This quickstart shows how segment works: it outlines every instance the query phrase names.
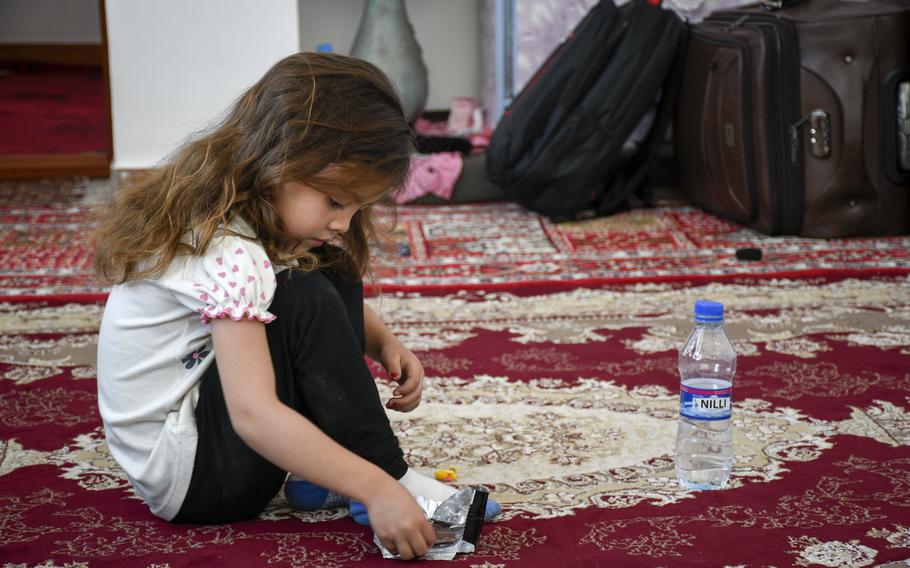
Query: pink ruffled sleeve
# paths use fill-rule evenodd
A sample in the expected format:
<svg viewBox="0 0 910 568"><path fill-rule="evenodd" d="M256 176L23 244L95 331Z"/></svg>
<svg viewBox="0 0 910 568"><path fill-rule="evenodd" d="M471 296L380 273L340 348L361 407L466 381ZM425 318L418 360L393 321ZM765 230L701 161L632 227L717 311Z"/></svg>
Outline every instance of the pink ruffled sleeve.
<svg viewBox="0 0 910 568"><path fill-rule="evenodd" d="M248 240L230 235L213 242L206 254L185 274L184 291L192 300L203 324L209 323L212 319L227 318L237 321L244 319L269 323L276 317L267 310L272 301L277 283L274 268L261 246Z"/></svg>

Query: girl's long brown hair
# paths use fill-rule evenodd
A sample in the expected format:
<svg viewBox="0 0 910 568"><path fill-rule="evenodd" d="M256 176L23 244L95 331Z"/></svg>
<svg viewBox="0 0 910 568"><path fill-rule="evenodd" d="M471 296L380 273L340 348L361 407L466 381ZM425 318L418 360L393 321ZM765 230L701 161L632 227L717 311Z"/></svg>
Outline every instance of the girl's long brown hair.
<svg viewBox="0 0 910 568"><path fill-rule="evenodd" d="M238 215L250 225L266 252L275 264L288 264L297 259L303 269L313 269L320 261L310 252L295 251L296 243L285 231L271 201L277 189L288 180L306 183L327 194L369 202L402 185L407 176L413 137L393 86L381 71L365 61L337 54L297 53L280 61L240 98L218 125L180 148L167 163L133 185L118 192L94 234L96 250L95 269L106 282L119 283L161 275L178 255L202 255L216 234ZM369 241L376 232L369 206L354 215L348 232L340 237L353 271L361 277L369 271ZM331 165L331 177L323 172Z"/></svg>

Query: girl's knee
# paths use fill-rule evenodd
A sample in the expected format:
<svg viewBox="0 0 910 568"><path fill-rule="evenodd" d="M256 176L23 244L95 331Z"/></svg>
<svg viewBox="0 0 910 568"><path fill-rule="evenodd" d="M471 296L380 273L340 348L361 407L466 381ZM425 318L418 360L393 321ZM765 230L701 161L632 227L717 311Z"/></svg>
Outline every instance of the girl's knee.
<svg viewBox="0 0 910 568"><path fill-rule="evenodd" d="M278 318L267 327L267 331L277 339L280 335L287 344L298 346L319 344L329 339L336 341L343 337L350 337L353 344L363 351L365 345L364 330L362 285L340 286L321 271L306 272L295 270L279 275L277 289L269 311Z"/></svg>
<svg viewBox="0 0 910 568"><path fill-rule="evenodd" d="M280 320L293 321L298 325L310 326L326 323L326 318L333 320L343 314L351 314L359 307L362 311L362 298L349 298L323 273L319 271L304 272L295 270L287 274L280 274L274 298L269 310Z"/></svg>
<svg viewBox="0 0 910 568"><path fill-rule="evenodd" d="M278 283L270 311L280 318L280 312L287 310L295 311L301 308L312 314L315 308L331 309L336 307L350 309L355 306L361 305L363 300L361 282L336 281L324 272L317 270L312 271L288 270L278 275Z"/></svg>
<svg viewBox="0 0 910 568"><path fill-rule="evenodd" d="M279 320L292 316L295 320L300 315L314 315L318 310L332 307L340 302L340 297L331 282L321 273L317 271L304 272L297 270L288 270L278 275L278 280L272 303L269 309Z"/></svg>

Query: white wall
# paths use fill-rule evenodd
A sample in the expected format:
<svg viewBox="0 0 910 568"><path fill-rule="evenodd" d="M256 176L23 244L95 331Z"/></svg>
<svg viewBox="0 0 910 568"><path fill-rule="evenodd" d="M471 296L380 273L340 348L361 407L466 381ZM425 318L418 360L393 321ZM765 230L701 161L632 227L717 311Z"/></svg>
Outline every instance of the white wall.
<svg viewBox="0 0 910 568"><path fill-rule="evenodd" d="M114 141L114 169L151 168L173 151L191 134L203 128L216 118L248 87L279 59L297 51L300 43L298 25L297 0L269 0L263 3L244 0L115 0L106 2Z"/></svg>
<svg viewBox="0 0 910 568"><path fill-rule="evenodd" d="M424 61L429 69L429 90L426 108L430 110L448 109L454 96L480 97L479 46L479 0L405 0L406 9L422 49ZM313 51L319 43L332 43L335 52L347 54L350 50L360 19L364 0L299 0L300 50Z"/></svg>
<svg viewBox="0 0 910 568"><path fill-rule="evenodd" d="M98 0L0 0L0 42L9 44L22 43L100 44L101 40Z"/></svg>

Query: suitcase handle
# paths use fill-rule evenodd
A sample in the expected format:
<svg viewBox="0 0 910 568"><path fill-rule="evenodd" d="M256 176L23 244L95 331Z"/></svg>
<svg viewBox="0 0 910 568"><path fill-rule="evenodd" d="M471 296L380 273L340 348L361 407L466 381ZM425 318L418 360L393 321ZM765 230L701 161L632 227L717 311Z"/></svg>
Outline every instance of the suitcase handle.
<svg viewBox="0 0 910 568"><path fill-rule="evenodd" d="M817 10L828 8L842 2L839 0L760 0L760 6L766 11L770 11L774 12L800 5L804 5L809 6Z"/></svg>
<svg viewBox="0 0 910 568"><path fill-rule="evenodd" d="M767 11L777 11L794 5L798 3L798 0L761 0L760 4L763 9Z"/></svg>
<svg viewBox="0 0 910 568"><path fill-rule="evenodd" d="M897 84L897 116L896 120L897 126L898 141L897 164L899 169L903 171L910 171L910 80L905 80Z"/></svg>
<svg viewBox="0 0 910 568"><path fill-rule="evenodd" d="M890 181L897 185L910 186L910 65L893 70L886 78L882 86L881 110L881 128L883 160L886 174Z"/></svg>
<svg viewBox="0 0 910 568"><path fill-rule="evenodd" d="M799 164L800 150L800 129L806 125L809 129L809 141L811 154L816 158L823 159L829 156L831 151L831 132L830 117L828 113L819 109L812 111L790 126L790 146L791 162L794 166Z"/></svg>

